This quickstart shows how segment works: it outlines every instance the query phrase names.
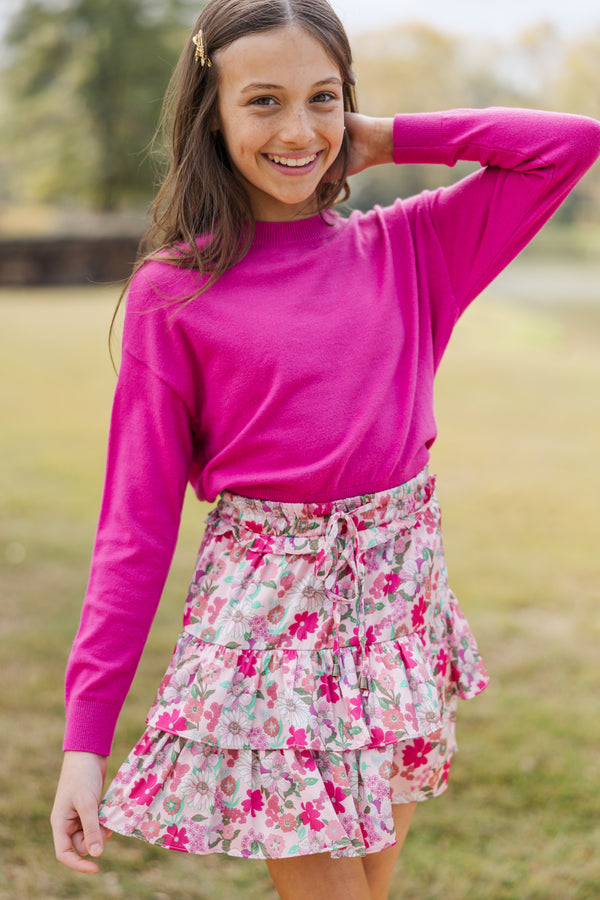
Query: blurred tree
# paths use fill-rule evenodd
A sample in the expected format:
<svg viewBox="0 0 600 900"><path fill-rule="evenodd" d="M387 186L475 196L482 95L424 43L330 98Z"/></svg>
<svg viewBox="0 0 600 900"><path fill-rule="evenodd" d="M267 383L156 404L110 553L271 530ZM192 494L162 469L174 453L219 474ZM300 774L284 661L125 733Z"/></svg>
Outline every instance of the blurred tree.
<svg viewBox="0 0 600 900"><path fill-rule="evenodd" d="M520 98L514 86L503 77L492 47L487 42L484 48L460 36L440 32L430 26L420 23L411 23L367 35L355 46L355 66L358 76L358 92L361 111L371 115L390 116L398 112L432 111L457 107L478 107L515 104ZM372 168L353 179L352 205L365 209L376 203L389 203L399 196L405 196L452 182L475 167L468 164L460 164L452 170L442 166L405 166L396 171L386 168Z"/></svg>
<svg viewBox="0 0 600 900"><path fill-rule="evenodd" d="M600 28L570 43L565 57L565 61L555 87L554 105L559 108L600 119ZM596 165L585 177L578 189L570 197L565 207L565 214L570 211L572 219L600 219L600 166Z"/></svg>
<svg viewBox="0 0 600 900"><path fill-rule="evenodd" d="M74 201L106 212L127 203L146 201L152 191L152 169L146 152L154 132L164 91L184 39L183 23L186 12L189 25L203 4L178 0L26 0L11 22L5 40L5 90L9 101L7 115L10 148L13 159L13 190L26 198L54 201Z"/></svg>

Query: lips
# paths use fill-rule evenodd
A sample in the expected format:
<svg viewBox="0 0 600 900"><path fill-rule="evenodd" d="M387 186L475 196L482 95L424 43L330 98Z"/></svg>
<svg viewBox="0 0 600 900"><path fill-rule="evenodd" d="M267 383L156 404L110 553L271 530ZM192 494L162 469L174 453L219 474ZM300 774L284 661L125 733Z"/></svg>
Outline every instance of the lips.
<svg viewBox="0 0 600 900"><path fill-rule="evenodd" d="M311 155L299 158L286 157L282 157L270 154L266 154L269 160L279 165L291 168L299 168L311 165L317 158L318 154L311 154Z"/></svg>

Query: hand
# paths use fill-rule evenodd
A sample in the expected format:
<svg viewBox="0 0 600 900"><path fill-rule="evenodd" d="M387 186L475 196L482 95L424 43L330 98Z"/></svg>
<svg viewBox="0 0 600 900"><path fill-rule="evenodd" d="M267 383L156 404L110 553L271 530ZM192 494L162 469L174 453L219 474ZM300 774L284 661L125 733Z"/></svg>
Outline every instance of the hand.
<svg viewBox="0 0 600 900"><path fill-rule="evenodd" d="M87 855L98 858L102 853L104 844L112 833L101 826L98 819L98 810L107 768L107 758L90 753L70 751L65 753L51 820L56 856L59 861L78 872L92 874L100 871L95 862L81 858Z"/></svg>
<svg viewBox="0 0 600 900"><path fill-rule="evenodd" d="M374 118L355 113L345 113L345 120L346 129L350 142L350 155L347 175L351 176L360 172L371 166L393 162L393 118ZM337 160L326 175L326 181L338 181L342 174L341 165Z"/></svg>

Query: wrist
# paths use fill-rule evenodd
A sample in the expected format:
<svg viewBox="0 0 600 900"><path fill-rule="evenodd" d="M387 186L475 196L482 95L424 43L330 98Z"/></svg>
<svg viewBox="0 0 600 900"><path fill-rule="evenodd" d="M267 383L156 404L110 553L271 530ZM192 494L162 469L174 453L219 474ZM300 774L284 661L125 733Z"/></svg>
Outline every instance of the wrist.
<svg viewBox="0 0 600 900"><path fill-rule="evenodd" d="M373 153L371 165L379 165L393 163L394 137L394 118L376 118L374 121L374 130L372 147Z"/></svg>

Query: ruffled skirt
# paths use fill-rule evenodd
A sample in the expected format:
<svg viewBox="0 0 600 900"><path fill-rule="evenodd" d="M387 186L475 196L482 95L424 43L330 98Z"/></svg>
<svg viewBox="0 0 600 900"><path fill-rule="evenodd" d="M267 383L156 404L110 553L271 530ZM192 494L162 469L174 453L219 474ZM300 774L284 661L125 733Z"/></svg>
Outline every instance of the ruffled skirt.
<svg viewBox="0 0 600 900"><path fill-rule="evenodd" d="M200 854L220 852L239 857L276 858L330 851L332 857L359 856L391 846L395 841L391 804L428 799L445 791L454 746L456 699L473 697L486 687L488 679L473 636L448 583L434 479L425 471L395 490L328 503L282 503L251 500L226 492L209 518L185 608L184 627L148 718L146 731L117 774L100 808L101 821L107 828L169 848Z"/></svg>

